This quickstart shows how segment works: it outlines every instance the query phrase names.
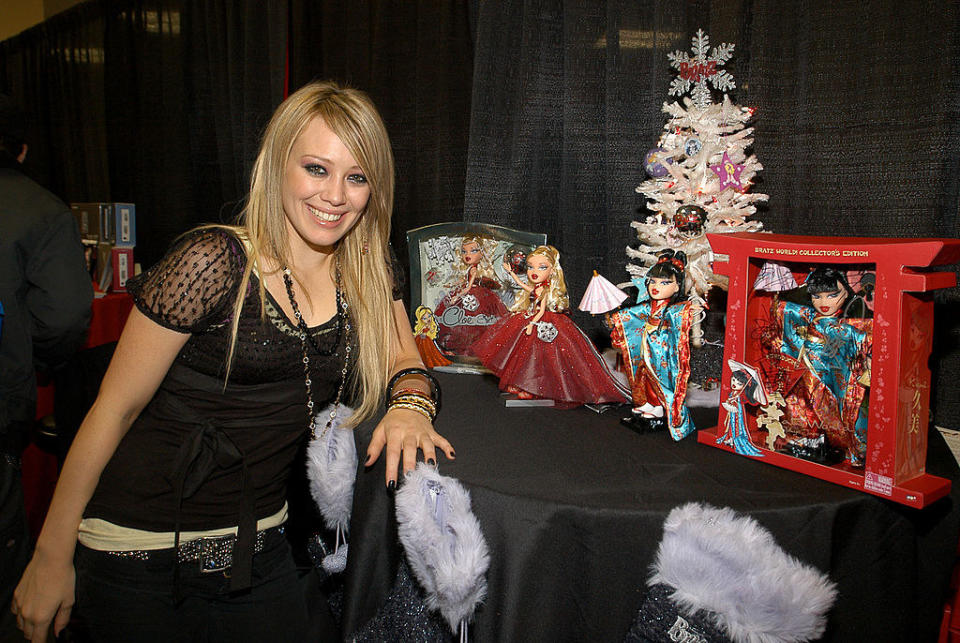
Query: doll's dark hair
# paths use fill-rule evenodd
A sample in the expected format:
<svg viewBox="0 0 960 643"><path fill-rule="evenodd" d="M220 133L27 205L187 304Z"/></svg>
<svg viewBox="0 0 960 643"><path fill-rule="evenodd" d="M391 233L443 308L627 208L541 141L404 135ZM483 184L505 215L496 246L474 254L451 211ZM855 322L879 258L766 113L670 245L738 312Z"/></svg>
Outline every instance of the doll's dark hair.
<svg viewBox="0 0 960 643"><path fill-rule="evenodd" d="M653 278L672 278L676 280L679 286L677 291L670 299L669 303L672 304L682 299L685 295L685 276L686 256L684 252L670 249L666 249L657 253L658 259L657 261L647 272L644 278L648 281Z"/></svg>
<svg viewBox="0 0 960 643"><path fill-rule="evenodd" d="M847 281L845 273L841 270L832 266L819 266L810 273L806 281L807 290L810 295L836 291L838 282L846 292L849 297L854 295L853 290Z"/></svg>
<svg viewBox="0 0 960 643"><path fill-rule="evenodd" d="M742 369L731 372L731 383L735 379L745 385L745 390L744 392L747 398L751 403L756 404L760 401L757 396L757 389L759 385L757 381L750 373Z"/></svg>

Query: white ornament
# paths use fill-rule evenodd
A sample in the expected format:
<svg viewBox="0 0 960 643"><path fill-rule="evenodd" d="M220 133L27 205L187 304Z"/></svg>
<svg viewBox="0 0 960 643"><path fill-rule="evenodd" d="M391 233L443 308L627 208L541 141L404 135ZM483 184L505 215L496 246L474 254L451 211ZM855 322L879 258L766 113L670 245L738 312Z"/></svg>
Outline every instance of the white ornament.
<svg viewBox="0 0 960 643"><path fill-rule="evenodd" d="M461 300L461 304L463 309L469 312L473 312L477 310L479 306L479 302L475 295L469 294L463 296Z"/></svg>
<svg viewBox="0 0 960 643"><path fill-rule="evenodd" d="M537 322L537 335L540 340L550 344L556 339L558 332L554 324L549 322Z"/></svg>
<svg viewBox="0 0 960 643"><path fill-rule="evenodd" d="M724 92L736 87L733 77L725 70L716 69L730 59L735 45L726 42L709 51L709 37L699 29L692 41L693 58L685 52L678 50L667 55L672 67L679 71L679 76L673 80L668 91L669 95L681 96L689 92L696 107L705 108L713 102L707 83L711 84L714 88Z"/></svg>

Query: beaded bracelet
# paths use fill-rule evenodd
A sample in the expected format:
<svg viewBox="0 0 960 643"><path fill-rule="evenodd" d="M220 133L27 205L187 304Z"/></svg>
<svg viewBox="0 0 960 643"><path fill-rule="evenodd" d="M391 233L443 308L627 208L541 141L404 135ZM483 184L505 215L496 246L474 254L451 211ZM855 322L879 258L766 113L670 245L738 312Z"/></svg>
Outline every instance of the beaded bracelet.
<svg viewBox="0 0 960 643"><path fill-rule="evenodd" d="M419 406L412 404L400 402L396 403L393 403L388 406L388 411L395 408L402 408L412 410L417 412L423 415L429 419L432 423L434 419L429 412L425 409Z"/></svg>
<svg viewBox="0 0 960 643"><path fill-rule="evenodd" d="M409 393L394 395L389 401L388 405L400 401L420 404L434 411L436 410L436 405L434 401L424 393L415 394Z"/></svg>
<svg viewBox="0 0 960 643"><path fill-rule="evenodd" d="M435 404L437 413L438 413L441 407L441 391L439 383L436 379L430 372L423 368L415 368L400 369L389 381L387 387L388 398L391 397L391 393L395 384L402 378L408 375L421 375L426 378L430 385L430 396Z"/></svg>

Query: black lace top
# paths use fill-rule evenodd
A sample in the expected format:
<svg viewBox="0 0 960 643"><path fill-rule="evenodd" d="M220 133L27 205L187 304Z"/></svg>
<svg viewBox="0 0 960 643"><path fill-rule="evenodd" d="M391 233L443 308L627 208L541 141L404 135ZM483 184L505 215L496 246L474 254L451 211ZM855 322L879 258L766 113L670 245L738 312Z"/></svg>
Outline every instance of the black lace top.
<svg viewBox="0 0 960 643"><path fill-rule="evenodd" d="M237 525L239 495L246 495L258 520L279 510L286 498L286 486L295 453L308 430L301 343L293 324L267 292L265 318L261 317L257 278L252 277L240 316L236 348L228 384L223 383L233 306L246 260L242 242L226 229L196 230L181 239L161 262L127 284L139 310L154 321L170 329L191 334L156 393L124 437L102 475L85 514L125 526L156 531L199 530ZM318 411L333 400L339 385L346 344L345 333L336 333L336 318L310 329L320 349L329 353L338 334L341 338L331 356L322 357L308 344L314 400ZM224 451L239 452L240 459L223 458ZM395 278L394 299L399 299L400 280ZM393 275L401 274L394 262Z"/></svg>

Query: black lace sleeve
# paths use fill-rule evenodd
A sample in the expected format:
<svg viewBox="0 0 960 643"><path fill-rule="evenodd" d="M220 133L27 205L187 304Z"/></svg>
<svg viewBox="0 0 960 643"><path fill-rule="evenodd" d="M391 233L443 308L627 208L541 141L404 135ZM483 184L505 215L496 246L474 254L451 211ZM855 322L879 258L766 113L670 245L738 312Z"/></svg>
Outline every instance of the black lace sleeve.
<svg viewBox="0 0 960 643"><path fill-rule="evenodd" d="M405 271L397 256L393 249L392 244L388 244L388 258L393 280L392 296L395 301L403 299L403 295L406 285Z"/></svg>
<svg viewBox="0 0 960 643"><path fill-rule="evenodd" d="M246 257L241 242L230 232L224 229L201 229L188 233L178 240L163 259L144 273L127 282L127 287L140 311L160 325L181 332L198 333L230 320Z"/></svg>

